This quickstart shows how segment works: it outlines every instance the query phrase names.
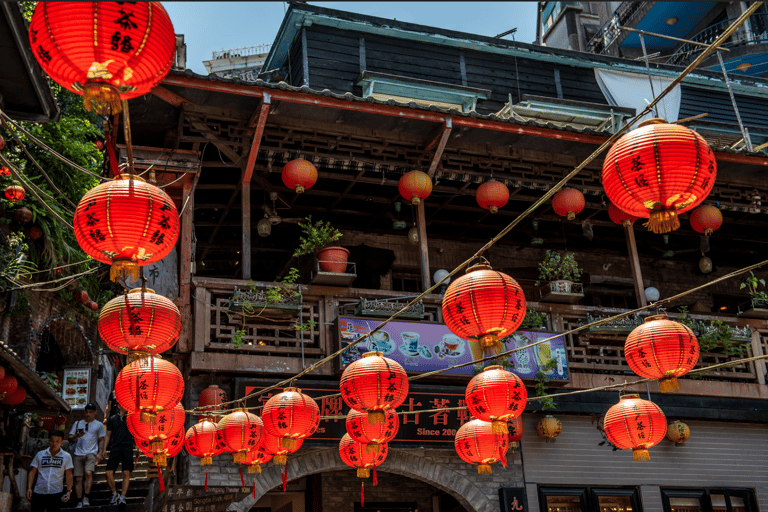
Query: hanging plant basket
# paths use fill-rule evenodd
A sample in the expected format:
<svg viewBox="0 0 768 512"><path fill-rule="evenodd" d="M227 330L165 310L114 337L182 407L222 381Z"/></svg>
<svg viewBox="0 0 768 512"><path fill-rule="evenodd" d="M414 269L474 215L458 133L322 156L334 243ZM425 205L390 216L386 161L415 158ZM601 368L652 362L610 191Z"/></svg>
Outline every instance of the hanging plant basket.
<svg viewBox="0 0 768 512"><path fill-rule="evenodd" d="M299 292L288 290L280 293L278 297L268 295L266 290L241 290L236 287L229 301L229 311L240 315L244 318L255 318L259 317L274 318L288 318L293 317L301 311L303 303L303 296Z"/></svg>

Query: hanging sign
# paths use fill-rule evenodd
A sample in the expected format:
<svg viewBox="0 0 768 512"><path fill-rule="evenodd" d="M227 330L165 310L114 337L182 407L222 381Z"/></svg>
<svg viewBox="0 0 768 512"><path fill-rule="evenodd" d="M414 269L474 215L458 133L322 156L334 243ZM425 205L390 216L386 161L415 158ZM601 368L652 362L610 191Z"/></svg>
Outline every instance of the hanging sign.
<svg viewBox="0 0 768 512"><path fill-rule="evenodd" d="M499 490L499 496L500 512L527 512L528 509L527 504L525 488L523 487L501 487Z"/></svg>
<svg viewBox="0 0 768 512"><path fill-rule="evenodd" d="M90 368L79 368L75 369L64 369L64 380L62 390L62 397L73 410L83 410L89 401L90 391Z"/></svg>

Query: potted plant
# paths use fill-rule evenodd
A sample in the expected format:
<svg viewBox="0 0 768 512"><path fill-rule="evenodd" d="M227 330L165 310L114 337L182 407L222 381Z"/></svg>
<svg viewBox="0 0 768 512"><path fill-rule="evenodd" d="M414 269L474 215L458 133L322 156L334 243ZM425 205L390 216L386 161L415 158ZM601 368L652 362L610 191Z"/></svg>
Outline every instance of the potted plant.
<svg viewBox="0 0 768 512"><path fill-rule="evenodd" d="M768 318L768 293L757 289L760 287L765 287L766 283L765 279L758 278L751 270L749 275L745 277L740 285L740 289L747 289L750 297L750 301L739 305L739 316L758 318Z"/></svg>
<svg viewBox="0 0 768 512"><path fill-rule="evenodd" d="M542 300L553 299L549 295L566 295L577 299L583 296L581 292L581 286L578 282L583 270L579 268L573 253L567 252L562 255L555 251L547 250L544 260L538 266L540 274L538 279L535 284L539 286L542 281L549 281L548 295L543 294ZM569 298L567 302L573 301Z"/></svg>
<svg viewBox="0 0 768 512"><path fill-rule="evenodd" d="M320 220L313 223L311 216L307 216L304 223L300 222L298 224L302 231L302 235L299 240L299 245L293 255L297 257L306 254L315 253L321 271L337 273L342 273L346 270L349 251L342 247L328 245L342 237L342 233L328 222Z"/></svg>

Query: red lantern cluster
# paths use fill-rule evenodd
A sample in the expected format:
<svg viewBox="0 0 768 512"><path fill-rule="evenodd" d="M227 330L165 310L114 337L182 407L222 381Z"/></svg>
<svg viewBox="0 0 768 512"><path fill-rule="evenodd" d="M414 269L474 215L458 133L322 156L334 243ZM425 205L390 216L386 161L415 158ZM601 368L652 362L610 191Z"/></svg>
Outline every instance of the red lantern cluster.
<svg viewBox="0 0 768 512"><path fill-rule="evenodd" d="M0 176L6 177L11 175L11 172L9 168L5 166L0 166Z"/></svg>
<svg viewBox="0 0 768 512"><path fill-rule="evenodd" d="M518 444L521 440L523 436L523 427L522 416L520 415L508 421L508 435L509 449L513 452L518 448Z"/></svg>
<svg viewBox="0 0 768 512"><path fill-rule="evenodd" d="M379 445L379 450L374 452L368 449L368 445L355 441L349 434L345 434L340 440L339 451L342 461L349 466L357 469L357 476L360 478L369 478L371 469L375 470L375 468L384 462L388 454L388 445L385 443Z"/></svg>
<svg viewBox="0 0 768 512"><path fill-rule="evenodd" d="M280 439L281 446L285 448L292 448L296 445L296 441L310 436L318 429L320 418L320 411L316 401L296 388L287 388L282 392L271 397L264 406L262 413L264 428L269 434Z"/></svg>
<svg viewBox="0 0 768 512"><path fill-rule="evenodd" d="M665 233L679 228L678 214L691 210L703 201L711 191L716 178L716 161L712 150L700 135L684 126L664 123L660 118L640 123L640 127L622 136L612 147L605 158L602 171L603 186L610 201L623 211L633 216L650 219L645 225L655 233Z"/></svg>
<svg viewBox="0 0 768 512"><path fill-rule="evenodd" d="M214 413L218 411L221 411L223 406L221 404L227 401L227 397L226 392L214 384L212 384L200 393L198 409L204 412L204 414L199 415L199 420L202 421L206 419L210 421L218 422L222 416Z"/></svg>
<svg viewBox="0 0 768 512"><path fill-rule="evenodd" d="M200 466L212 465L212 457L223 453L223 446L218 442L217 431L217 424L208 420L203 420L188 429L185 434L184 445L188 453L193 456L200 458Z"/></svg>
<svg viewBox="0 0 768 512"><path fill-rule="evenodd" d="M179 437L184 431L185 412L182 406L178 404L174 407L157 413L157 421L152 424L140 421L140 413L129 413L126 421L129 429L136 440L146 441L150 443L150 448L155 457L152 462L165 466L165 448L171 448L163 443L167 440Z"/></svg>
<svg viewBox="0 0 768 512"><path fill-rule="evenodd" d="M295 440L295 444L291 447L288 447L283 443L284 439L270 434L267 430L262 433L263 440L260 448L265 452L271 455L275 465L284 466L287 464L287 456L299 450L303 443L303 439L299 438Z"/></svg>
<svg viewBox="0 0 768 512"><path fill-rule="evenodd" d="M273 459L273 455L265 450L265 440L262 438L255 448L250 449L246 454L246 460L242 463L248 467L248 473L261 473L261 464L264 464Z"/></svg>
<svg viewBox="0 0 768 512"><path fill-rule="evenodd" d="M480 420L492 423L493 433L509 435L507 421L520 416L524 410L527 400L527 391L522 381L517 375L505 370L500 366L489 366L481 373L472 378L465 391L465 400L470 413Z"/></svg>
<svg viewBox="0 0 768 512"><path fill-rule="evenodd" d="M476 201L481 208L488 210L493 214L497 213L499 208L505 207L509 199L509 189L502 183L495 180L491 180L478 187L476 194Z"/></svg>
<svg viewBox="0 0 768 512"><path fill-rule="evenodd" d="M564 188L556 193L552 199L552 207L556 214L566 217L569 220L574 220L576 215L582 211L585 205L585 199L583 195L579 190L571 188Z"/></svg>
<svg viewBox="0 0 768 512"><path fill-rule="evenodd" d="M609 203L608 209L608 213L610 218L614 223L625 226L633 225L638 218L624 212L617 207L613 203Z"/></svg>
<svg viewBox="0 0 768 512"><path fill-rule="evenodd" d="M491 464L500 461L506 467L506 455L508 448L508 435L495 433L492 424L478 419L472 419L461 426L457 432L454 442L456 450L461 459L468 463L478 466L478 474L492 474Z"/></svg>
<svg viewBox="0 0 768 512"><path fill-rule="evenodd" d="M145 456L149 458L159 467L166 467L168 458L172 458L180 453L184 446L183 428L170 437L162 439L161 442L152 442L145 439L136 438L136 444Z"/></svg>
<svg viewBox="0 0 768 512"><path fill-rule="evenodd" d="M689 220L692 228L697 232L702 233L709 236L723 224L723 217L721 211L716 207L712 205L703 205L698 207L691 212Z"/></svg>
<svg viewBox="0 0 768 512"><path fill-rule="evenodd" d="M18 386L18 382L15 376L9 375L5 375L5 371L3 370L3 376L0 380L0 401L3 401L11 395L17 390Z"/></svg>
<svg viewBox="0 0 768 512"><path fill-rule="evenodd" d="M609 409L604 418L604 430L610 443L621 450L633 450L634 461L647 461L651 459L647 449L661 442L667 434L667 424L666 417L658 406L652 402L640 399L638 394L629 394L621 397L620 402Z"/></svg>
<svg viewBox="0 0 768 512"><path fill-rule="evenodd" d="M284 167L281 174L282 180L285 186L293 190L298 194L302 193L307 189L311 188L316 182L318 178L318 172L316 167L309 161L301 159L296 159L288 162Z"/></svg>
<svg viewBox="0 0 768 512"><path fill-rule="evenodd" d="M39 2L31 19L29 34L32 49L40 65L53 80L70 91L83 95L85 107L102 115L120 113L120 101L137 97L147 93L165 77L174 62L176 43L173 25L165 10L159 2L139 2L131 3L109 2Z"/></svg>
<svg viewBox="0 0 768 512"><path fill-rule="evenodd" d="M398 183L398 187L400 195L414 205L418 205L421 201L426 199L430 194L432 190L432 183L431 179L426 173L419 171L410 171L402 176Z"/></svg>
<svg viewBox="0 0 768 512"><path fill-rule="evenodd" d="M368 423L377 424L385 423L385 411L394 409L403 403L408 393L409 385L406 372L399 363L383 356L381 352L368 352L360 359L350 364L344 371L340 380L340 386L342 398L351 409L361 412L368 412Z"/></svg>
<svg viewBox="0 0 768 512"><path fill-rule="evenodd" d="M246 452L257 447L259 443L262 434L263 424L262 419L256 415L248 412L243 409L239 409L224 416L219 422L217 426L217 436L219 444L223 447L225 451L233 453L233 459L235 463L243 463L246 459Z"/></svg>
<svg viewBox="0 0 768 512"><path fill-rule="evenodd" d="M175 407L180 402L184 392L184 380L178 368L171 363L153 356L141 358L130 363L121 370L115 382L115 392L117 400L128 412L140 412L142 421L153 423L158 412Z"/></svg>

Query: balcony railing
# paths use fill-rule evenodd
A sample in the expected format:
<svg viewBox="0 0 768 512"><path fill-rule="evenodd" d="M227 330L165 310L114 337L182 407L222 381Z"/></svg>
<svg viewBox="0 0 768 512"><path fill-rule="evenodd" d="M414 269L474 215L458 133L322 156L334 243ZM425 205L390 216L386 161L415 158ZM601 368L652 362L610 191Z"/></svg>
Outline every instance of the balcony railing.
<svg viewBox="0 0 768 512"><path fill-rule="evenodd" d="M627 26L629 22L638 11L642 9L646 2L623 2L612 16L597 32L590 40L587 44L587 51L596 54L603 54L621 34L620 26Z"/></svg>

